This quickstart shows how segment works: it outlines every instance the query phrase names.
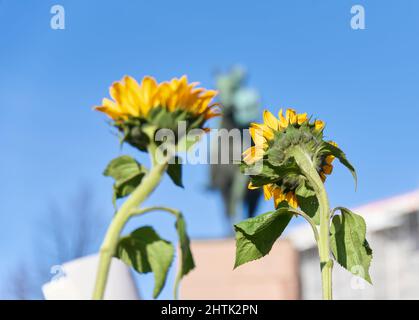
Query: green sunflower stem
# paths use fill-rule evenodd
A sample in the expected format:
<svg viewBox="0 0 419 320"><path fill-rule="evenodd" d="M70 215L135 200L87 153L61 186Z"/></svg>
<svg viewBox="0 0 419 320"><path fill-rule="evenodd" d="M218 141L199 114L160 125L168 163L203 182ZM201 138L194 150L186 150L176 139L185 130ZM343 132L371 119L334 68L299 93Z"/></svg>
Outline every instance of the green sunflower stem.
<svg viewBox="0 0 419 320"><path fill-rule="evenodd" d="M294 158L305 176L309 181L317 196L319 202L320 216L320 225L318 246L320 261L322 284L323 300L332 300L332 275L333 261L330 257L330 211L328 197L322 181L309 155L300 147L296 147L293 151Z"/></svg>
<svg viewBox="0 0 419 320"><path fill-rule="evenodd" d="M154 150L149 150L152 157L153 166L149 172L143 179L138 187L134 190L130 196L122 205L114 217L108 229L104 240L100 250L99 263L96 277L96 281L93 296L94 301L103 299L112 257L114 256L121 232L129 219L136 212L134 212L138 207L154 190L160 182L163 175L167 167L167 162L159 164L154 160Z"/></svg>
<svg viewBox="0 0 419 320"><path fill-rule="evenodd" d="M314 222L307 214L302 211L295 209L296 210L291 210L298 215L302 216L310 225L313 231L314 237L317 244L319 241L319 235L316 224Z"/></svg>

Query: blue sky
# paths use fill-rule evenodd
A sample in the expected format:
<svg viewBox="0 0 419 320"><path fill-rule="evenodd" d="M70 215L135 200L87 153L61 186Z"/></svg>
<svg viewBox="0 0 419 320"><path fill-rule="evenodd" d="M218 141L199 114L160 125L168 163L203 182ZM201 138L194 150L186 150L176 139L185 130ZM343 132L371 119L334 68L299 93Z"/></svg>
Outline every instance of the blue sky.
<svg viewBox="0 0 419 320"><path fill-rule="evenodd" d="M0 0L0 153L0 201L0 275L11 270L19 259L33 256L37 251L30 245L36 236L37 221L53 201L65 206L83 182L89 184L104 215L110 220L112 214L111 193L112 181L102 176L103 169L109 160L122 153L102 115L91 110L108 92L109 84L127 74L139 78L150 73L160 81L184 74L208 87L214 87L213 72L238 63L246 66L251 75L249 83L260 91L264 106L275 113L280 107L292 107L326 120L328 137L338 142L357 169L359 177L358 189L355 194L350 174L337 164L334 174L327 183L332 205L354 206L414 189L419 186L417 163L419 156L417 125L419 114L419 43L418 1L393 1L233 1L104 1L94 0L24 1ZM163 204L182 209L186 216L192 238L220 237L226 233L219 196L204 191L207 178L207 166L187 166L184 171L185 190L177 189L167 178L147 203ZM366 30L353 31L350 27L351 5L364 4L366 15ZM66 30L50 29L50 7L58 3L66 9ZM168 239L175 239L172 221L162 214L142 220L155 225ZM144 297L150 298L152 277L140 277ZM171 280L162 297L171 298ZM260 208L260 213L272 208L270 201ZM139 225L141 221L136 220L129 228ZM135 155L128 147L122 150Z"/></svg>

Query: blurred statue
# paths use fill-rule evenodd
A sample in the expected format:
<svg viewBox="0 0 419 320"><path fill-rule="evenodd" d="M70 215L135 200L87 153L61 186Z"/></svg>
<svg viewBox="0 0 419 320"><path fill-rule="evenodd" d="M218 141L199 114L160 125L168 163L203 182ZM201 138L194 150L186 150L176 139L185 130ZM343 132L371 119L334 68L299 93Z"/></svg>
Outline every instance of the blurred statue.
<svg viewBox="0 0 419 320"><path fill-rule="evenodd" d="M234 67L227 73L216 74L216 86L219 91L219 99L222 106L223 114L219 128L224 128L230 130L235 128L240 129L243 142L243 129L248 129L250 123L254 121L258 116L258 111L260 102L260 98L258 92L251 88L245 87L246 75L246 71L241 67ZM225 164L211 164L210 188L214 190L220 190L223 199L225 215L233 222L243 218L243 214L246 209L247 217L254 216L261 193L259 190L250 190L247 188L248 182L248 178L240 173L240 167L232 162ZM242 145L233 145L232 140L219 142L211 146L212 152L214 148L219 148L219 153L227 150L231 151L234 147L243 150Z"/></svg>

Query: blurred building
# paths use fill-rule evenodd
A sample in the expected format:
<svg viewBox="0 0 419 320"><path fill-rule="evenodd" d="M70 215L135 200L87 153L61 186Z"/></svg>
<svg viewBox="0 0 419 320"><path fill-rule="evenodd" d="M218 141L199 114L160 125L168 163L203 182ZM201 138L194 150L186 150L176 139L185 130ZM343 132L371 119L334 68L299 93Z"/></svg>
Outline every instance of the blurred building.
<svg viewBox="0 0 419 320"><path fill-rule="evenodd" d="M268 257L241 266L233 271L235 244L233 239L220 240L194 241L192 247L197 266L182 282L180 295L181 299L321 299L321 291L318 254L310 227L305 223L293 228L285 240L277 241ZM413 192L372 203L353 209L353 211L363 216L367 225L367 238L373 250L373 258L371 266L371 275L374 285L372 286L349 273L336 263L333 272L334 299L419 299L419 190Z"/></svg>
<svg viewBox="0 0 419 320"><path fill-rule="evenodd" d="M371 275L373 286L352 275L336 263L333 272L333 290L335 299L419 299L419 189L413 192L375 202L353 209L354 212L363 216L367 226L367 239L373 251L373 258L371 264ZM312 230L305 224L299 226L290 234L289 238L299 252L300 266L301 299L321 299L321 282L317 275L319 268L317 249L313 241Z"/></svg>
<svg viewBox="0 0 419 320"><path fill-rule="evenodd" d="M270 255L263 259L243 265L234 270L235 239L225 239L221 240L192 241L192 250L196 264L196 268L181 281L180 299L267 299L299 299L298 255L288 240L278 241L274 246Z"/></svg>

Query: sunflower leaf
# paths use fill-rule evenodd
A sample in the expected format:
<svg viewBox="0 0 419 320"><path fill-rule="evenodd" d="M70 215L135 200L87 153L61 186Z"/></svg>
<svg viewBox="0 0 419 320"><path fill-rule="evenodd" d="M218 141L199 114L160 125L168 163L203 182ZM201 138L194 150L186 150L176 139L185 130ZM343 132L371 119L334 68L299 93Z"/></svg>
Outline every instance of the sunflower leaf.
<svg viewBox="0 0 419 320"><path fill-rule="evenodd" d="M167 172L174 184L182 188L184 188L182 180L182 158L181 158L177 156L173 157L169 163L167 170Z"/></svg>
<svg viewBox="0 0 419 320"><path fill-rule="evenodd" d="M172 263L174 256L174 246L169 242L160 238L160 237L151 226L146 226L137 229L127 236L120 239L116 251L115 256L128 265L132 267L139 273L144 273L153 272L155 281L153 296L155 298L159 295L166 281L169 268Z"/></svg>
<svg viewBox="0 0 419 320"><path fill-rule="evenodd" d="M320 209L318 200L316 194L312 188L307 185L303 180L297 188L295 192L299 206L303 212L305 212L318 226L320 223Z"/></svg>
<svg viewBox="0 0 419 320"><path fill-rule="evenodd" d="M369 269L372 258L372 251L366 239L366 225L364 219L360 216L345 208L336 208L341 211L341 215L334 216L332 220L330 241L331 245L331 250L336 261L343 267L355 275L363 278L372 285Z"/></svg>
<svg viewBox="0 0 419 320"><path fill-rule="evenodd" d="M274 243L284 230L290 221L293 215L290 207L284 201L276 211L268 212L253 218L247 219L235 225L234 226L236 234L236 255L234 268L251 261L261 258L269 253Z"/></svg>
<svg viewBox="0 0 419 320"><path fill-rule="evenodd" d="M113 198L114 200L125 197L131 193L141 182L143 178L147 172L147 169L130 156L124 155L114 159L110 162L106 168L103 173L106 176L110 176L115 180L113 188L114 188L114 194Z"/></svg>
<svg viewBox="0 0 419 320"><path fill-rule="evenodd" d="M357 186L357 175L355 169L352 165L347 159L345 153L339 148L325 141L323 141L320 147L320 149L319 153L323 155L332 155L338 159L342 164L348 168L352 175L355 181L355 190Z"/></svg>

